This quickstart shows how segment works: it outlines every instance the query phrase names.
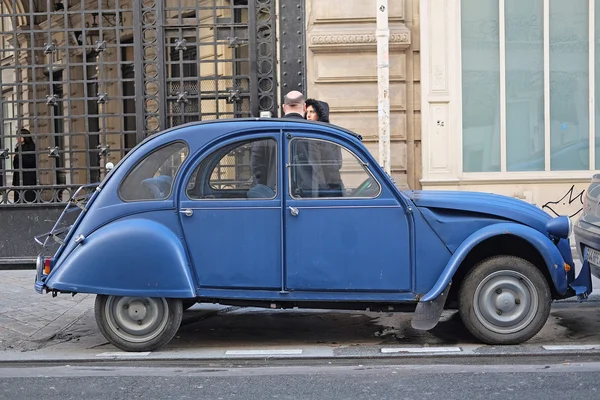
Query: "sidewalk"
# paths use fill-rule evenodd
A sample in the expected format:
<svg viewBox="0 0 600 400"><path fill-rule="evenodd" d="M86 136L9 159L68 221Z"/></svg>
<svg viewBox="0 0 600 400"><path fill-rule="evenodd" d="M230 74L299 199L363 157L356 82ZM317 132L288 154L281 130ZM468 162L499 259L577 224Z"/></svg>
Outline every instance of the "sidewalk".
<svg viewBox="0 0 600 400"><path fill-rule="evenodd" d="M53 299L50 293L42 295L36 293L33 288L35 274L35 270L9 270L0 272L0 350L14 349L33 350L42 343L49 341L81 319L87 313L93 313L94 295L79 294L73 297L69 295L60 295Z"/></svg>
<svg viewBox="0 0 600 400"><path fill-rule="evenodd" d="M151 357L183 358L187 357L212 358L219 354L227 355L239 347L265 347L268 354L279 346L289 347L297 353L302 346L305 356L324 356L328 354L381 356L384 351L379 344L388 344L416 346L461 346L463 354L487 353L495 348L491 346L483 346L458 333L465 328L457 321L440 323L432 332L418 332L410 329L410 315L314 310L279 310L227 307L215 305L196 305L183 321L182 328L172 343ZM93 359L102 354L124 354L105 340L98 330L94 316L95 295L78 294L74 296L60 294L54 299L50 293L41 295L33 290L35 271L31 270L0 271L0 359L7 360L63 359L82 358ZM552 315L542 332L526 345L514 347L513 351L501 346L495 350L505 355L506 351L535 353L543 350L542 346L559 344L594 345L589 350L600 352L600 290L596 289L587 303L576 304L576 298L554 303ZM595 279L594 284L600 289L600 283Z"/></svg>

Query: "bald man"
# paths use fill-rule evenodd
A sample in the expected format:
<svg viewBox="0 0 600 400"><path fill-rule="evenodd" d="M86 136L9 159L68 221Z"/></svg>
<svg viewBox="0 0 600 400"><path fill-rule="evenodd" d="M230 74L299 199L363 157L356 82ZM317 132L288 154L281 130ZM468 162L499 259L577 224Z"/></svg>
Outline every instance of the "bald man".
<svg viewBox="0 0 600 400"><path fill-rule="evenodd" d="M263 140L253 143L250 162L253 179L254 184L266 186L273 190L273 197L277 189L277 150L276 143L271 140ZM291 91L284 96L284 101L283 108L284 114L281 118L304 119L304 115L306 108L304 95L298 91ZM260 193L267 193L266 190Z"/></svg>
<svg viewBox="0 0 600 400"><path fill-rule="evenodd" d="M283 106L284 116L281 118L296 118L305 119L304 116L306 112L306 107L304 95L298 91L291 91L284 96L284 102Z"/></svg>

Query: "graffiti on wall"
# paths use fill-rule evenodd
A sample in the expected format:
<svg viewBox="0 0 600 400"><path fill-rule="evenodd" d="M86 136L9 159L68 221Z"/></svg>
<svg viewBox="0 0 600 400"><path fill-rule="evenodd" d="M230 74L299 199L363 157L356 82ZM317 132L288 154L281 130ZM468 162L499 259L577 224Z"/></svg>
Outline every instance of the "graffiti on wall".
<svg viewBox="0 0 600 400"><path fill-rule="evenodd" d="M567 215L572 218L578 215L583 209L583 196L585 192L585 189L580 191L576 189L573 184L559 200L549 201L542 206L542 209L554 216Z"/></svg>

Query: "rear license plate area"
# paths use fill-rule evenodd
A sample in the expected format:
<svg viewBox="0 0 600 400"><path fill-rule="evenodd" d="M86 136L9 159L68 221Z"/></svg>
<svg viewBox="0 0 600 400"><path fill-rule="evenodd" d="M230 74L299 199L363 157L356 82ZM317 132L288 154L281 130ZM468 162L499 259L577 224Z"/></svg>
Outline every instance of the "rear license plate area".
<svg viewBox="0 0 600 400"><path fill-rule="evenodd" d="M587 261L591 264L593 264L597 266L600 266L600 251L598 251L588 247L587 250Z"/></svg>

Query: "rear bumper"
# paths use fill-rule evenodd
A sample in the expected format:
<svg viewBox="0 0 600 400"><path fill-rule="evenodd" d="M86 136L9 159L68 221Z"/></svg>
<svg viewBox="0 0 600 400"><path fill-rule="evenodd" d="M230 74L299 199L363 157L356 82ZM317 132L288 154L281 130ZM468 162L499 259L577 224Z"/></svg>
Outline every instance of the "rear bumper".
<svg viewBox="0 0 600 400"><path fill-rule="evenodd" d="M36 260L36 272L34 288L37 293L42 294L44 293L46 275L44 275L44 257L41 255L39 255Z"/></svg>
<svg viewBox="0 0 600 400"><path fill-rule="evenodd" d="M580 257L582 264L582 268L579 275L574 282L570 285L577 294L579 298L584 298L592 292L592 274L597 277L600 277L600 268L589 263L587 254L589 248L596 250L600 250L600 230L593 225L592 225L580 220L574 227L574 234L576 245L576 249ZM585 292L585 295L580 294Z"/></svg>

